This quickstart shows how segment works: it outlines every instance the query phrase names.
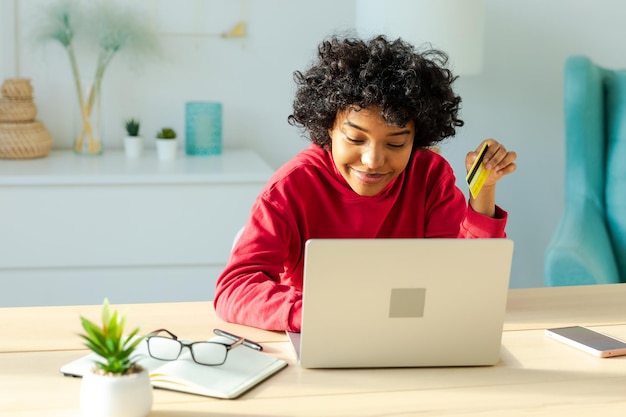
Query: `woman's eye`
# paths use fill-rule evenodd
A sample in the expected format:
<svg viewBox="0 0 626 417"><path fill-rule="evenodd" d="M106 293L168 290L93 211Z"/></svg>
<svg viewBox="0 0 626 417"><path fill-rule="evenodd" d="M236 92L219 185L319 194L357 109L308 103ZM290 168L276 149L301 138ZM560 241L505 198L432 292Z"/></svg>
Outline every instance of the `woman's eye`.
<svg viewBox="0 0 626 417"><path fill-rule="evenodd" d="M389 147L395 149L399 149L404 147L405 146L404 142L403 144L390 144L392 143L388 144Z"/></svg>
<svg viewBox="0 0 626 417"><path fill-rule="evenodd" d="M348 136L346 136L346 139L350 142L356 144L361 144L365 141L361 140L352 138Z"/></svg>

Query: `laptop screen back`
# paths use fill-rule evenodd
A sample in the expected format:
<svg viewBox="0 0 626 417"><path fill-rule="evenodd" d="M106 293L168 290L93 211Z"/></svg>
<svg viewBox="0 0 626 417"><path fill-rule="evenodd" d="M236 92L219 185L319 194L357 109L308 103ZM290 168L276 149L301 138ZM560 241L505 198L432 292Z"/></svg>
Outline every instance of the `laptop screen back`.
<svg viewBox="0 0 626 417"><path fill-rule="evenodd" d="M320 368L448 366L491 365L498 362L514 243L507 239L314 239L307 241L305 255L302 333L300 343L300 363L303 367Z"/></svg>

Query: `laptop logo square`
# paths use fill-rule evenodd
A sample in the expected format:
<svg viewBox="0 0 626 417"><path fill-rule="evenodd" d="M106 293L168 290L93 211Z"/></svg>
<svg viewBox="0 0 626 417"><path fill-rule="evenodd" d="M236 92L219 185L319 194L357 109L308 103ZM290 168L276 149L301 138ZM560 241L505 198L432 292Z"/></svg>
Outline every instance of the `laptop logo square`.
<svg viewBox="0 0 626 417"><path fill-rule="evenodd" d="M425 305L426 288L392 288L391 290L389 314L389 318L418 318L423 317Z"/></svg>

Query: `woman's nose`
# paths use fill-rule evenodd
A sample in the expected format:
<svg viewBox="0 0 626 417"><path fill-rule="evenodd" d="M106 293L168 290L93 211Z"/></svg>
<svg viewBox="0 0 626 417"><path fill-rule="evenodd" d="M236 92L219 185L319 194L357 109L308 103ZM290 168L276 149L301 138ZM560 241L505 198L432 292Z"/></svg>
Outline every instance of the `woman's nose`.
<svg viewBox="0 0 626 417"><path fill-rule="evenodd" d="M361 157L361 161L363 165L370 169L375 169L383 165L385 159L384 155L384 151L381 150L374 146L371 146L364 150Z"/></svg>

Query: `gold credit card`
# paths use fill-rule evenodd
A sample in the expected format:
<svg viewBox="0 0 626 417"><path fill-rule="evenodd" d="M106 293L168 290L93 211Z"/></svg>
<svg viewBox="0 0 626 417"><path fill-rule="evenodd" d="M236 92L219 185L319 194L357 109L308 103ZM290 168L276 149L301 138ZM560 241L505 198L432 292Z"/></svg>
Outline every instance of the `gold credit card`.
<svg viewBox="0 0 626 417"><path fill-rule="evenodd" d="M485 143L479 152L479 154L468 173L466 179L468 185L471 193L474 198L477 198L478 195L484 184L484 183L490 172L489 170L485 169L482 162L489 146Z"/></svg>

